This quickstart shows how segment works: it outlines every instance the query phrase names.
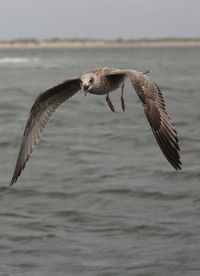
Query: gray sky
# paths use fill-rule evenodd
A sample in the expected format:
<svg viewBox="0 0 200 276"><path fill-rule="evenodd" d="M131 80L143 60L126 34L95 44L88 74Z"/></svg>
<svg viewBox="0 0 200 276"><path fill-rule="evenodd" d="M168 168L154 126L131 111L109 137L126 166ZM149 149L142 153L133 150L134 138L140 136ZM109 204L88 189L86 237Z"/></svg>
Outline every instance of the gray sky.
<svg viewBox="0 0 200 276"><path fill-rule="evenodd" d="M68 38L103 38L108 39L125 38L151 38L174 37L200 37L200 0L0 0L0 40L6 39L25 38L51 38L55 37Z"/></svg>

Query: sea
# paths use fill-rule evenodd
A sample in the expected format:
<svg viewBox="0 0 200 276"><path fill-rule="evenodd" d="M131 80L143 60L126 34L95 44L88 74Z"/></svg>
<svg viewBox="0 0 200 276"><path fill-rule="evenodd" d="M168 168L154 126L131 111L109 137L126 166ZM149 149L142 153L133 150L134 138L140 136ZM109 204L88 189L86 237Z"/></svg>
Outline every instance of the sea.
<svg viewBox="0 0 200 276"><path fill-rule="evenodd" d="M163 47L65 48L38 48L0 49L0 215L0 276L127 276L200 276L200 47ZM165 159L154 138L137 95L128 80L125 85L126 112L121 111L120 100L120 90L112 92L110 96L117 112L112 113L105 101L105 96L87 95L80 91L58 110L48 126L31 156L24 171L14 186L9 188L24 129L31 106L39 93L65 79L78 76L86 70L102 66L136 69L140 71L151 70L150 77L155 80L160 87L164 96L167 110L176 127L180 142L182 166L182 171L175 171Z"/></svg>

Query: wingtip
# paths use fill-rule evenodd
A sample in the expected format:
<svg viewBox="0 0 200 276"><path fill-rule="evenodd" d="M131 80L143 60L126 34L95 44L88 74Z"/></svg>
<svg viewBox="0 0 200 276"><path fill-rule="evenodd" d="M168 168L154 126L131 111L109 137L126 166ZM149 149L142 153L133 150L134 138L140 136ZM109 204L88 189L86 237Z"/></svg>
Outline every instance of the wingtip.
<svg viewBox="0 0 200 276"><path fill-rule="evenodd" d="M181 172L182 168L182 162L179 160L180 161L177 165L177 170L180 170Z"/></svg>
<svg viewBox="0 0 200 276"><path fill-rule="evenodd" d="M16 182L15 178L14 180L13 178L9 184L10 189L14 184Z"/></svg>
<svg viewBox="0 0 200 276"><path fill-rule="evenodd" d="M14 174L9 184L10 189L16 182L18 178L18 175L17 178Z"/></svg>
<svg viewBox="0 0 200 276"><path fill-rule="evenodd" d="M171 162L170 162L172 166L173 166L175 170L180 171L182 170L182 163L180 159L178 159L177 162L172 164Z"/></svg>
<svg viewBox="0 0 200 276"><path fill-rule="evenodd" d="M176 171L181 171L182 169L180 164L175 165L177 166L173 166Z"/></svg>

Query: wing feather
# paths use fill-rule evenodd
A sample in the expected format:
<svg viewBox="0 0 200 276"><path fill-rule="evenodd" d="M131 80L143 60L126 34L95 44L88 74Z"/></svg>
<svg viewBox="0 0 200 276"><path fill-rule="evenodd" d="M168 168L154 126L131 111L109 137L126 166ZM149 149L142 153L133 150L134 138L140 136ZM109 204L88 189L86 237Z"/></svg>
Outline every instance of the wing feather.
<svg viewBox="0 0 200 276"><path fill-rule="evenodd" d="M164 99L162 94L157 84L152 80L145 74L135 71L131 70L127 72L127 75L130 79L139 97L143 104L145 114L147 118L152 129L154 135L164 155L171 165L177 170L181 170L181 166L182 164L180 158L179 152L180 150L179 146L179 142L176 130L168 114L167 115Z"/></svg>
<svg viewBox="0 0 200 276"><path fill-rule="evenodd" d="M148 77L146 73L142 73L134 70L118 70L110 73L108 78L116 79L116 81L122 76L128 77L131 81L134 88L143 105L145 114L150 125L157 142L161 149L164 155L171 165L177 170L181 169L182 164L180 158L179 152L180 150L179 146L179 142L176 130L168 114L167 115L164 99L162 94L157 84L152 80Z"/></svg>
<svg viewBox="0 0 200 276"><path fill-rule="evenodd" d="M80 82L80 78L72 79L63 82L46 90L37 97L31 109L27 123L24 132L21 146L19 152L14 172L13 176L10 183L11 187L17 180L25 166L34 148L37 144L45 128L52 116L56 109L75 94L81 89Z"/></svg>

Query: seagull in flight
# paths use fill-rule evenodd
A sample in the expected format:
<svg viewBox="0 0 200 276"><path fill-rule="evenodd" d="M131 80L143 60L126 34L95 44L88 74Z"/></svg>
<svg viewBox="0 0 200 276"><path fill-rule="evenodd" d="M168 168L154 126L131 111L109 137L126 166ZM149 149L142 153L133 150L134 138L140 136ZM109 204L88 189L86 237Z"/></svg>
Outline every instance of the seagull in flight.
<svg viewBox="0 0 200 276"><path fill-rule="evenodd" d="M171 120L166 111L164 99L158 86L148 75L149 71L141 72L130 69L119 69L104 67L90 70L75 78L65 80L62 82L43 91L36 99L30 111L27 123L24 132L22 141L17 160L13 176L10 183L11 187L17 180L25 166L32 152L43 132L46 126L56 109L78 92L78 91L83 90L85 94L89 93L97 95L106 95L106 101L111 111L115 112L115 109L108 94L116 89L121 88L121 106L123 111L125 111L124 90L124 83L127 78L130 80L143 106L145 114L158 144L161 150L168 161L176 170L181 170L181 166L179 142L176 130Z"/></svg>

